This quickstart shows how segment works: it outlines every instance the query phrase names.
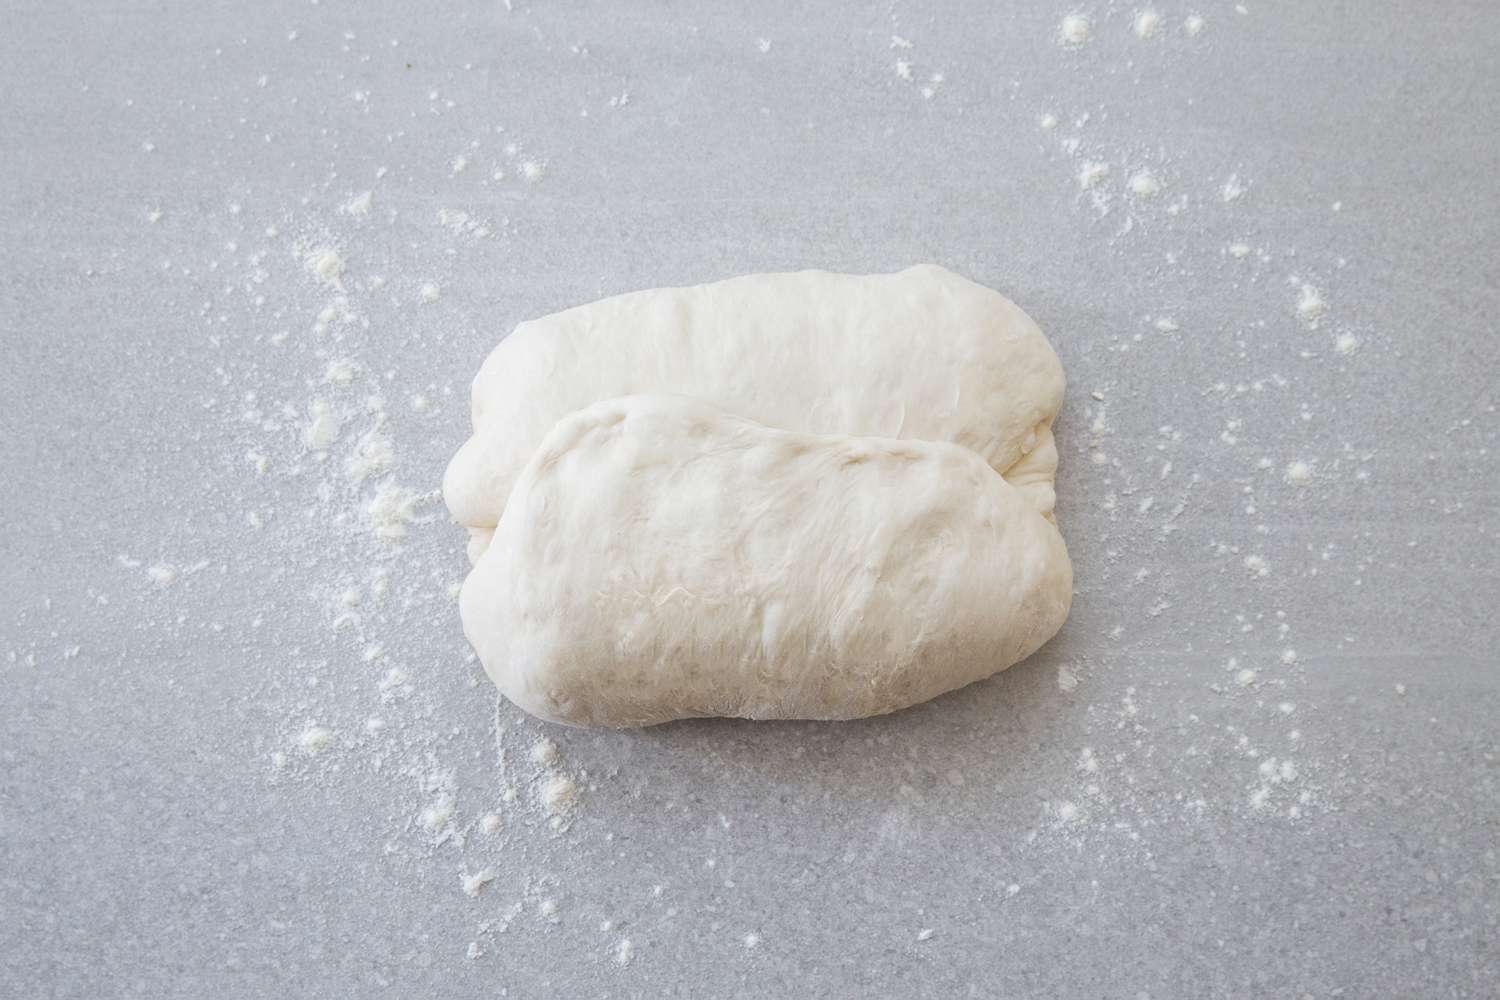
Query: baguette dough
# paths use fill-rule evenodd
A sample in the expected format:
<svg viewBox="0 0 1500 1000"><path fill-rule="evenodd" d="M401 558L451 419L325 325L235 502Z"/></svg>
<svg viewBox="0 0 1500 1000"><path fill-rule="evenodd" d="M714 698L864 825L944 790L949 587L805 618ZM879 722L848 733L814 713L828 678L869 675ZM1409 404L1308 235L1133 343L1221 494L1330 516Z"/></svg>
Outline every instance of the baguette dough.
<svg viewBox="0 0 1500 1000"><path fill-rule="evenodd" d="M1025 493L1033 507L1050 517L1057 456L1050 429L1062 401L1064 380L1061 364L1035 323L1008 298L933 264L891 274L855 276L816 271L748 276L687 288L652 290L621 295L521 324L493 350L473 383L473 434L446 470L442 491L452 512L471 532L470 559L482 554L518 475L552 427L564 416L602 399L648 392L676 393L712 402L738 415L784 430L954 442L974 451Z"/></svg>
<svg viewBox="0 0 1500 1000"><path fill-rule="evenodd" d="M520 472L490 545L462 586L461 609L465 630L493 681L508 698L533 715L570 725L639 726L690 717L848 719L895 711L986 677L1031 654L1060 628L1070 607L1072 571L1062 537L1031 498L996 473L976 452L952 444L792 432L767 427L698 400L666 395L640 395L600 402L559 421ZM994 372L1027 407L1022 422L996 413L996 425L1010 429L1045 416L1052 394ZM967 404L950 390L951 405L938 423L958 435L987 403ZM1018 450L1008 436L970 430L1001 461ZM839 372L824 400L840 398L839 386L862 385L866 375ZM976 337L938 323L942 334L974 346ZM938 390L921 380L905 384L915 398ZM1051 373L1056 364L1036 361L1030 370ZM820 285L827 276L791 276ZM956 362L961 352L934 350Z"/></svg>

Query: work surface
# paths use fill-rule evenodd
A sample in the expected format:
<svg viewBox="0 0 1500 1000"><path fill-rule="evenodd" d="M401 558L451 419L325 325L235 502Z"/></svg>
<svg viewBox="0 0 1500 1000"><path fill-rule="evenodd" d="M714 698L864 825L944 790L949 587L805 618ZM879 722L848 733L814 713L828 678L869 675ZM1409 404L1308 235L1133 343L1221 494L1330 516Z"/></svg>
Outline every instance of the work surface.
<svg viewBox="0 0 1500 1000"><path fill-rule="evenodd" d="M22 3L1 13L0 128L8 141L0 176L0 457L6 557L0 561L0 993L6 996L779 997L1494 997L1500 977L1500 711L1497 445L1500 9L1488 4L1161 3L1155 22L1128 4L1083 3L1087 38L1059 4L578 5L481 3ZM565 731L500 704L462 638L453 596L467 564L436 489L447 458L467 434L469 377L515 322L619 291L780 269L890 270L930 259L1005 292L1037 318L1068 368L1058 512L1077 570L1072 618L1042 652L998 677L893 716L844 725L703 720L632 732Z"/></svg>

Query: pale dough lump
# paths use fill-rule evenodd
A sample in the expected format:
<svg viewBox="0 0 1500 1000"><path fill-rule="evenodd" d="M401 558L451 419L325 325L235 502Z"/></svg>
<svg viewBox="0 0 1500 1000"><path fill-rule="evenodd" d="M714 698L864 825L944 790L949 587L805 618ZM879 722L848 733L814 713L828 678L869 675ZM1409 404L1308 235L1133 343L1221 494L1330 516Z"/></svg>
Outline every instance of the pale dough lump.
<svg viewBox="0 0 1500 1000"><path fill-rule="evenodd" d="M1071 603L1072 569L1053 515L1057 453L1051 431L1065 388L1061 364L1033 320L1001 294L928 264L889 275L854 276L815 272L748 276L702 286L630 293L522 324L492 352L474 382L473 435L450 463L443 487L450 509L471 531L472 570L460 593L464 628L491 678L507 697L538 717L576 725L637 726L696 716L847 719L895 711L981 679L1029 655L1060 629Z"/></svg>

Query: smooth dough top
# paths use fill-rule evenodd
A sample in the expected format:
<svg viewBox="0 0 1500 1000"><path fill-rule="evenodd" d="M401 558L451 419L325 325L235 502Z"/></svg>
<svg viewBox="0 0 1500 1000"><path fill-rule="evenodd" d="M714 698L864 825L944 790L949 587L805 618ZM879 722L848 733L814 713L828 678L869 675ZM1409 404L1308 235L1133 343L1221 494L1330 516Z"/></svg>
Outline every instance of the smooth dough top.
<svg viewBox="0 0 1500 1000"><path fill-rule="evenodd" d="M447 468L442 489L449 508L480 542L470 553L477 559L504 510L515 480L557 420L598 400L639 393L672 393L699 398L768 426L820 434L841 433L956 443L970 449L1010 480L1044 516L1051 516L1057 457L1050 430L1065 391L1062 365L1035 323L1008 298L940 267L924 264L897 273L861 276L814 271L746 276L692 287L633 292L522 323L492 351L473 383L473 434Z"/></svg>
<svg viewBox="0 0 1500 1000"><path fill-rule="evenodd" d="M521 473L490 545L464 583L460 604L465 631L492 679L507 697L538 717L575 725L636 726L695 716L848 719L895 711L981 679L1029 655L1057 631L1071 606L1072 571L1062 537L1053 523L975 453L953 444L781 431L684 397L649 395L602 401L558 422Z"/></svg>

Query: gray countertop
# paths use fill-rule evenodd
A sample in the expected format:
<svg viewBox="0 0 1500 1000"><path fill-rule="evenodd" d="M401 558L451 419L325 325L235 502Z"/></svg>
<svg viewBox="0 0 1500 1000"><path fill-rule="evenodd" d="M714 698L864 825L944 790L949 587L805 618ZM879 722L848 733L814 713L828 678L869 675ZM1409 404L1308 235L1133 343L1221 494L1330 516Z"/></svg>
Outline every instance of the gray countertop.
<svg viewBox="0 0 1500 1000"><path fill-rule="evenodd" d="M682 4L66 2L20 2L0 11L0 232L0 506L6 522L0 572L0 995L73 997L514 996L1494 997L1500 987L1500 701L1497 459L1500 8L1487 4L1160 3L1157 30L1140 37L1131 4ZM1078 578L1072 619L1042 652L998 677L897 715L850 724L679 723L637 733L559 730L499 703L463 641L451 592L465 571L461 536L435 494L446 459L466 435L468 378L515 322L610 293L778 269L889 270L930 259L1006 292L1036 317L1067 365L1059 510ZM538 798L561 775L579 788L573 809L550 816ZM1058 43L1070 8L1091 17L1086 42Z"/></svg>

